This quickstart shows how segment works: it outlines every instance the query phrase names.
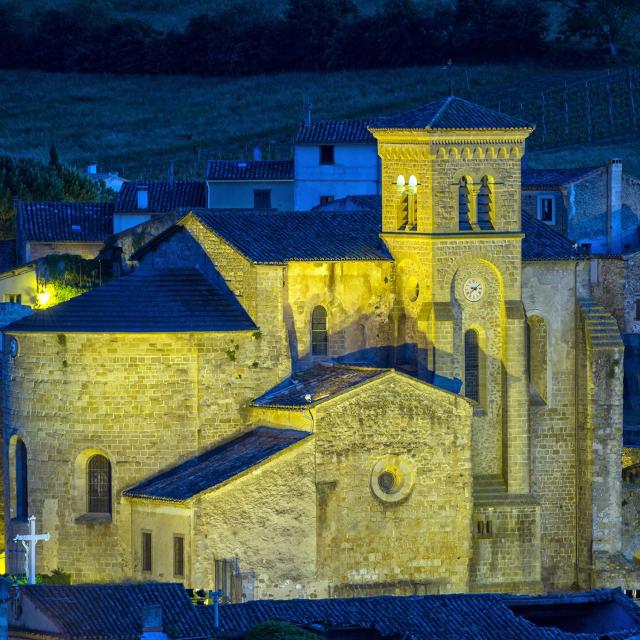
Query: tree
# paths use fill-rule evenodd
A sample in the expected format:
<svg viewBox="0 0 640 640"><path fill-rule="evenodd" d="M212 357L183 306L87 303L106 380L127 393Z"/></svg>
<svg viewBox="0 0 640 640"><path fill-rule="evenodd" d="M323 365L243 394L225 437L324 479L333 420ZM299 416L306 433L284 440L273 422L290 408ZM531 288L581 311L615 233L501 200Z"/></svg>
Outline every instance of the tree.
<svg viewBox="0 0 640 640"><path fill-rule="evenodd" d="M617 58L621 47L630 47L637 42L637 32L640 20L637 0L556 0L556 4L565 9L565 18L562 31L565 39L569 42L578 42L589 46L606 47L613 60Z"/></svg>

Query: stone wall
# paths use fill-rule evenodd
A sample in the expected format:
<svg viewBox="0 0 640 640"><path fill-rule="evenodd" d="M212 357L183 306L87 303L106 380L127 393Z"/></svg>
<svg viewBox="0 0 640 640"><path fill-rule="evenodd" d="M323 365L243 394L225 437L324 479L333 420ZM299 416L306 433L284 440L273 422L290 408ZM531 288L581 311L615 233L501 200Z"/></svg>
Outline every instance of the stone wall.
<svg viewBox="0 0 640 640"><path fill-rule="evenodd" d="M365 593L385 585L386 593L413 593L417 584L430 593L464 591L468 590L468 565L471 553L471 405L465 400L399 374L390 374L356 391L343 395L318 406L316 421L316 481L318 488L318 559L320 576L328 581L334 592L345 594ZM397 495L376 494L378 477L388 467L397 479Z"/></svg>
<svg viewBox="0 0 640 640"><path fill-rule="evenodd" d="M557 262L537 262L523 264L523 300L527 316L539 318L546 326L546 394L537 389L537 397L532 399L529 410L531 442L531 490L541 507L541 544L542 576L546 589L568 589L575 581L576 543L576 418L575 399L576 395L575 360L576 338L576 307L570 301L576 300L576 264Z"/></svg>

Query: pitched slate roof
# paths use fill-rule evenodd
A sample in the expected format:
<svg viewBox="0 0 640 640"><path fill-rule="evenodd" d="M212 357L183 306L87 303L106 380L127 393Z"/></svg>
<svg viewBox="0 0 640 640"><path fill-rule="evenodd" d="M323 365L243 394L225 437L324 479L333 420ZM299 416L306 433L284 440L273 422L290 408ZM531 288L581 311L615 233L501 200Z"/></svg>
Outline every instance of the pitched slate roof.
<svg viewBox="0 0 640 640"><path fill-rule="evenodd" d="M311 433L289 429L282 429L266 427L258 427L253 430L186 461L168 470L138 484L124 491L123 496L178 502L183 502L204 491L219 485L265 461L281 451L309 437Z"/></svg>
<svg viewBox="0 0 640 640"><path fill-rule="evenodd" d="M124 183L116 198L115 213L163 213L183 207L207 207L207 190L205 181L159 181L155 182L133 181ZM142 187L146 187L148 191L148 209L138 209L137 200L137 192Z"/></svg>
<svg viewBox="0 0 640 640"><path fill-rule="evenodd" d="M575 247L573 242L547 225L523 211L522 216L522 231L525 235L522 244L522 260L527 261L558 260L574 260L582 256L582 250ZM344 211L346 216L350 210L352 214L361 210L377 218L381 217L381 196L376 195L368 196L349 196L335 200L325 205L319 206L314 210L321 212L334 211Z"/></svg>
<svg viewBox="0 0 640 640"><path fill-rule="evenodd" d="M454 96L449 96L418 107L393 114L380 116L375 118L355 120L328 120L313 122L309 125L302 123L294 141L299 144L310 143L372 143L376 142L368 129L422 129L441 130L516 129L532 129L533 125L527 122Z"/></svg>
<svg viewBox="0 0 640 640"><path fill-rule="evenodd" d="M454 96L450 96L397 114L377 118L371 127L384 129L388 128L448 130L507 129L532 129L533 125L522 120Z"/></svg>
<svg viewBox="0 0 640 640"><path fill-rule="evenodd" d="M269 160L249 161L209 160L206 175L207 180L221 181L238 180L271 180L278 181L294 179L294 165L293 160Z"/></svg>
<svg viewBox="0 0 640 640"><path fill-rule="evenodd" d="M380 636L418 640L441 640L445 638L460 640L567 640L600 640L605 637L601 631L574 633L563 631L555 627L539 626L516 614L510 608L511 604L536 603L536 597L526 596L521 598L488 593L401 597L386 596L374 597L278 601L262 600L219 607L219 628L215 630L215 636L233 638L242 636L257 623L269 620L281 620L308 627L374 629ZM539 601L549 608L581 601L587 604L608 603L619 606L625 613L624 620L631 625L627 630L605 613L598 622L608 629L606 638L631 638L640 631L640 611L617 590L604 590L580 594L572 594L556 599L550 595ZM200 607L197 612L213 627L213 607ZM559 610L555 615L560 618L563 612Z"/></svg>
<svg viewBox="0 0 640 640"><path fill-rule="evenodd" d="M380 215L369 212L284 212L269 210L193 210L196 218L254 263L280 264L292 261L323 261L392 260L379 236L380 230Z"/></svg>
<svg viewBox="0 0 640 640"><path fill-rule="evenodd" d="M601 170L603 167L585 167L583 168L540 169L526 168L522 170L522 188L526 190L535 190L544 187L557 187L572 183L594 174Z"/></svg>
<svg viewBox="0 0 640 640"><path fill-rule="evenodd" d="M295 138L296 144L310 144L357 143L374 144L375 140L368 128L375 121L372 119L364 119L362 120L325 120L312 122L308 125L304 123L301 124Z"/></svg>
<svg viewBox="0 0 640 640"><path fill-rule="evenodd" d="M292 408L311 405L342 393L383 375L390 374L390 369L319 364L307 370L293 374L282 383L253 401L254 406L287 407ZM305 399L306 395L310 395L310 400Z"/></svg>
<svg viewBox="0 0 640 640"><path fill-rule="evenodd" d="M104 242L113 232L113 221L114 205L110 203L76 202L19 202L17 216L18 236L22 241L39 242Z"/></svg>
<svg viewBox="0 0 640 640"><path fill-rule="evenodd" d="M240 331L255 329L255 325L231 292L211 283L201 272L195 269L168 269L160 271L139 271L113 280L82 295L48 309L37 311L31 315L5 327L3 331L53 332L103 332L120 333Z"/></svg>
<svg viewBox="0 0 640 640"><path fill-rule="evenodd" d="M177 583L145 583L139 584L22 585L18 587L23 597L31 601L62 629L62 638L77 640L138 640L142 630L142 613L144 606L161 605L164 629L172 629L174 638L207 638L211 636L207 620L197 614L183 586ZM43 629L22 626L19 622L11 624L11 629L29 631L46 635Z"/></svg>
<svg viewBox="0 0 640 640"><path fill-rule="evenodd" d="M523 211L521 220L522 230L525 235L522 244L522 261L533 261L576 260L584 254L583 250L576 247L575 243L553 229L548 225Z"/></svg>

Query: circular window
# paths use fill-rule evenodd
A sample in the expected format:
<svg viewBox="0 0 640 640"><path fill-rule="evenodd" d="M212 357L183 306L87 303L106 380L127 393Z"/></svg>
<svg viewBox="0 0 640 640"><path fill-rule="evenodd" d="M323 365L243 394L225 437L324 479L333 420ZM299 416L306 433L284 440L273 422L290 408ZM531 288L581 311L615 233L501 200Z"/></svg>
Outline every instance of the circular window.
<svg viewBox="0 0 640 640"><path fill-rule="evenodd" d="M420 285L418 279L414 276L411 275L406 278L405 283L405 294L408 300L413 303L417 301L419 297L420 293Z"/></svg>
<svg viewBox="0 0 640 640"><path fill-rule="evenodd" d="M390 455L384 457L375 464L371 472L371 488L373 493L379 500L389 503L396 503L401 501L408 497L412 490L415 482L415 470L413 465L409 460L396 455Z"/></svg>

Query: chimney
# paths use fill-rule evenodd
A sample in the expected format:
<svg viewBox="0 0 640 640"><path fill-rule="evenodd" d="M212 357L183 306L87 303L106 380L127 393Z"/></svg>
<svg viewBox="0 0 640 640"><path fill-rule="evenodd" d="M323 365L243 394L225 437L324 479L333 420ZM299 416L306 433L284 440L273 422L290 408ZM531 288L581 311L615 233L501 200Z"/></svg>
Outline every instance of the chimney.
<svg viewBox="0 0 640 640"><path fill-rule="evenodd" d="M622 207L622 159L614 158L609 160L607 167L607 206L608 228L608 252L611 254L621 254L623 250Z"/></svg>
<svg viewBox="0 0 640 640"><path fill-rule="evenodd" d="M262 159L262 153L260 147L256 144L253 148L253 160L256 161L261 161Z"/></svg>
<svg viewBox="0 0 640 640"><path fill-rule="evenodd" d="M140 185L137 189L137 208L145 210L149 208L148 195L148 187Z"/></svg>
<svg viewBox="0 0 640 640"><path fill-rule="evenodd" d="M87 166L87 174L89 175L93 175L97 174L97 162L95 161L91 161Z"/></svg>
<svg viewBox="0 0 640 640"><path fill-rule="evenodd" d="M163 630L162 613L162 609L161 605L149 605L142 608L142 632L140 636L141 640L168 640L168 636Z"/></svg>

